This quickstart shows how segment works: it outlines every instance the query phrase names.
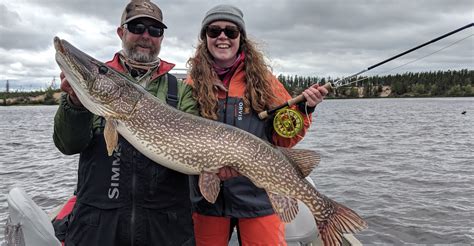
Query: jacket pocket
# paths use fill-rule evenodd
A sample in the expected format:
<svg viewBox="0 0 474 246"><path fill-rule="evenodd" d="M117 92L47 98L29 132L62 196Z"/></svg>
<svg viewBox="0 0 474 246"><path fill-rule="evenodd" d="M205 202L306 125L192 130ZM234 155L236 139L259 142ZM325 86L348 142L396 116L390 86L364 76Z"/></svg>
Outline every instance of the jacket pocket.
<svg viewBox="0 0 474 246"><path fill-rule="evenodd" d="M101 214L100 210L93 207L82 204L76 203L76 207L73 211L71 215L70 222L68 226L65 241L65 245L86 245L84 240L90 240L97 231L97 227L99 226Z"/></svg>

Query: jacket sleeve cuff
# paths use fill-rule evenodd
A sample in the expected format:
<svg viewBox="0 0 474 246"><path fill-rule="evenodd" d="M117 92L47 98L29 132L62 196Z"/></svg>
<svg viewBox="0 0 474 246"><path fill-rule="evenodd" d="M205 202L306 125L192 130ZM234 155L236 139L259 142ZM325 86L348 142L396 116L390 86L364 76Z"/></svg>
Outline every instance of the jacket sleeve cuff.
<svg viewBox="0 0 474 246"><path fill-rule="evenodd" d="M308 114L312 114L315 110L316 107L310 107L306 106L306 103L305 102L301 102L297 104L298 110L302 113L306 115Z"/></svg>

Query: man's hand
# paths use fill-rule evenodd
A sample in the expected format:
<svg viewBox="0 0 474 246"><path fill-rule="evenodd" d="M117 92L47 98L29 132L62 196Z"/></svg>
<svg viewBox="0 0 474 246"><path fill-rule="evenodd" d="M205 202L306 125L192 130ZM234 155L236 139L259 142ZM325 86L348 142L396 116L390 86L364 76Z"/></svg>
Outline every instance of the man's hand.
<svg viewBox="0 0 474 246"><path fill-rule="evenodd" d="M314 107L318 104L323 101L324 97L328 94L328 90L322 86L320 86L316 84L316 85L310 87L304 91L302 93L306 100L306 105L309 107Z"/></svg>
<svg viewBox="0 0 474 246"><path fill-rule="evenodd" d="M228 167L222 167L221 169L220 167L218 174L217 172L217 176L221 179L220 180L224 181L231 178L235 177L240 176L240 173L233 169L234 168Z"/></svg>
<svg viewBox="0 0 474 246"><path fill-rule="evenodd" d="M68 94L69 96L70 101L75 105L73 106L83 106L82 104L76 95L74 91L65 77L64 73L62 71L60 74L61 83L60 85L60 89Z"/></svg>

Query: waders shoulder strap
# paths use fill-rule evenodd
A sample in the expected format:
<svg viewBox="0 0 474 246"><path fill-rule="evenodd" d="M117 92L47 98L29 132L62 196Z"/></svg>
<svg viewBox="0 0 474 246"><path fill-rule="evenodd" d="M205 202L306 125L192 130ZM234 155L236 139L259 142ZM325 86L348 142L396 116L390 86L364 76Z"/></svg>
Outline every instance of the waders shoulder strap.
<svg viewBox="0 0 474 246"><path fill-rule="evenodd" d="M178 101L178 90L177 79L175 76L168 73L167 75L168 77L168 91L166 100L167 104L175 108L177 107Z"/></svg>

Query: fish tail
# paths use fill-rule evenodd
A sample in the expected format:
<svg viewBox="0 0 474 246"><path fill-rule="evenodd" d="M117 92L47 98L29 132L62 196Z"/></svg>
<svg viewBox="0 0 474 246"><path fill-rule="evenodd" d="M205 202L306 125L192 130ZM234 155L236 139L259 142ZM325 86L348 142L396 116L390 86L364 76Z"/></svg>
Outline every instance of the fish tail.
<svg viewBox="0 0 474 246"><path fill-rule="evenodd" d="M344 233L354 233L362 230L367 228L367 223L357 214L352 210L336 202L329 200L332 212L328 216L326 220L321 220L321 215L315 215L320 235L323 242L325 246L332 245L342 245L342 237Z"/></svg>

